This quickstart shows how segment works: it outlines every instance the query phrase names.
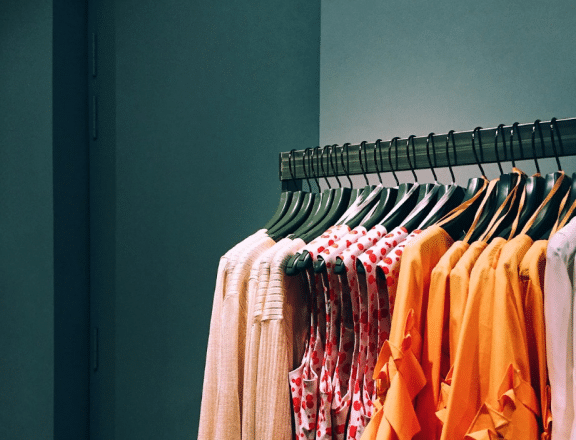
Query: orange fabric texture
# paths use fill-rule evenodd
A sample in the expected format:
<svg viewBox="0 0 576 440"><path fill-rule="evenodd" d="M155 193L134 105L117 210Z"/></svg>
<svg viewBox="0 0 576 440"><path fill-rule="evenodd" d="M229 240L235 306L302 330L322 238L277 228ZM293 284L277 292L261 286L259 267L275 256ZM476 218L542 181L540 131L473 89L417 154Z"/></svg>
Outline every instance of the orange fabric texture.
<svg viewBox="0 0 576 440"><path fill-rule="evenodd" d="M424 335L421 364L426 381L426 385L417 398L416 405L416 411L421 427L420 433L416 435L415 439L422 439L431 440L439 438L441 430L441 425L436 415L437 405L440 393L440 382L447 374L450 367L448 336L448 309L450 289L449 277L452 269L468 248L469 244L459 240L451 246L449 250L445 253L432 271Z"/></svg>
<svg viewBox="0 0 576 440"><path fill-rule="evenodd" d="M520 264L533 242L529 236L522 234L509 241L503 248L496 271L497 287L494 291L492 344L490 369L482 371L485 376L489 376L491 387L485 403L497 409L509 422L494 432L507 439L520 439L527 440L539 438L537 418L540 412L538 400L530 382L530 367L527 342L522 285L519 275ZM476 431L474 426L470 432Z"/></svg>
<svg viewBox="0 0 576 440"><path fill-rule="evenodd" d="M524 309L526 326L526 333L530 365L531 383L540 400L540 430L542 439L549 439L551 434L551 426L552 420L549 395L550 391L547 368L546 356L544 312L544 300L543 296L544 284L544 277L548 240L538 240L530 248L522 260L520 267L520 279L522 284Z"/></svg>
<svg viewBox="0 0 576 440"><path fill-rule="evenodd" d="M463 439L487 396L489 387L488 375L482 374L490 365L490 348L492 344L492 332L494 325L494 321L492 317L493 305L493 292L496 280L496 267L502 247L507 242L501 238L497 238L489 244L479 257L471 272L469 294L463 318L462 332L458 342L453 376L446 411L442 416L444 423L441 440L452 440Z"/></svg>
<svg viewBox="0 0 576 440"><path fill-rule="evenodd" d="M449 294L450 300L449 311L450 315L449 322L449 349L451 366L455 363L455 358L458 342L461 332L462 323L468 297L470 279L470 275L474 265L488 244L482 241L478 241L471 244L467 251L463 255L452 270L450 274L450 287Z"/></svg>
<svg viewBox="0 0 576 440"><path fill-rule="evenodd" d="M378 399L375 403L376 412L364 432L362 439L410 439L421 429L413 405L413 400L425 385L425 379L420 364L424 323L422 318L427 308L432 269L455 241L440 227L435 225L429 228L405 248L399 275L395 310L392 318L390 338L384 344L380 352L374 375L376 381Z"/></svg>

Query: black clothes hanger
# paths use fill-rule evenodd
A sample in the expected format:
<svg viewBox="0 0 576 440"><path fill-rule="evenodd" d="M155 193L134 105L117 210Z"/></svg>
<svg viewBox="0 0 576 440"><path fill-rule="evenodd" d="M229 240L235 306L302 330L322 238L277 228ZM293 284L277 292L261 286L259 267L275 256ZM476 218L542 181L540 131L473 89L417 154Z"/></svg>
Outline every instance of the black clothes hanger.
<svg viewBox="0 0 576 440"><path fill-rule="evenodd" d="M365 227L369 229L378 224L382 225L384 221L397 222L402 221L415 205L418 194L417 190L418 186L411 183L404 183L400 184L393 165L392 166L391 151L394 142L396 157L396 168L398 165L398 143L399 137L395 137L389 142L388 153L388 159L390 168L397 185L398 185L397 196L391 209L383 218L371 218ZM341 274L345 273L345 266L342 260L338 260L333 267L335 274Z"/></svg>
<svg viewBox="0 0 576 440"><path fill-rule="evenodd" d="M366 141L364 141L360 144L359 151L359 162L361 170L366 182L366 185L359 196L359 201L363 201L376 189L376 185L370 185L366 172L368 165L366 147ZM350 219L344 222L346 224L352 229L361 224L365 217L372 209L374 205L378 203L379 199L382 195L380 191L375 197L372 202L368 203L365 207ZM362 158L362 152L364 149L364 164Z"/></svg>
<svg viewBox="0 0 576 440"><path fill-rule="evenodd" d="M280 229L290 222L298 213L304 199L305 193L302 191L297 191L292 193L290 204L288 208L285 212L268 232L269 236L273 234ZM295 180L293 170L293 155L296 149L292 149L289 154L289 159L288 164L291 177Z"/></svg>
<svg viewBox="0 0 576 440"><path fill-rule="evenodd" d="M403 194L402 198L397 199L394 207L378 224L384 226L388 232L400 225L401 222L407 218L418 202L423 196L419 190L420 185L417 182L417 177L415 172L409 159L409 147L410 137L407 142L407 146L408 162L414 177L415 182L411 185L407 191L403 190L401 184L398 193L399 193L398 197ZM398 149L397 140L400 138L394 138L390 143L388 153L390 162L392 142L395 142L396 156ZM425 186L423 193L427 189Z"/></svg>
<svg viewBox="0 0 576 440"><path fill-rule="evenodd" d="M467 201L473 197L483 186L485 181L485 176L482 169L477 160L477 164L480 166L482 177L473 177L468 180L467 188L466 188L462 202L463 203ZM450 130L447 135L446 142L446 155L449 169L451 174L452 180L454 183L455 179L451 164L449 150L449 142L453 143L452 144L454 158L454 162L458 165L457 153L455 141L454 136L455 130Z"/></svg>
<svg viewBox="0 0 576 440"><path fill-rule="evenodd" d="M273 240L277 241L295 231L307 220L315 207L317 208L319 204L320 198L316 193L308 192L305 195L299 211L297 215L292 220L282 227L280 229L276 228L271 232L269 234ZM303 163L302 163L304 175L310 189L312 189L306 167L306 160L307 150L312 150L307 148L304 152L302 157Z"/></svg>
<svg viewBox="0 0 576 440"><path fill-rule="evenodd" d="M335 197L329 212L312 230L305 233L301 238L307 243L308 243L323 233L338 220L347 209L349 200L350 199L351 189L340 187L336 191ZM312 259L307 251L303 251L298 258L293 261L293 265L295 272L300 271L312 266ZM333 168L334 174L337 178L338 173L337 169L334 165L332 158L335 147L332 147L330 158L330 163ZM338 178L337 179L340 185L340 182Z"/></svg>
<svg viewBox="0 0 576 440"><path fill-rule="evenodd" d="M494 147L497 161L501 174L497 191L497 206L501 206L504 201L516 183L518 183L517 196L511 201L512 205L510 209L504 211L500 214L502 219L496 229L492 234L492 238L499 236L504 231L512 228L512 226L519 214L517 209L521 200L521 195L525 190L526 177L523 173L518 175L517 173L508 174L504 174L501 165L498 150L498 139L501 132L506 161L506 146L504 130L504 124L500 124L497 128L495 134ZM524 194L524 200L526 200L526 194Z"/></svg>
<svg viewBox="0 0 576 440"><path fill-rule="evenodd" d="M472 224L475 215L482 202L482 197L479 197L465 209L456 217L442 224L441 226L453 240L462 239L458 237L464 236ZM468 200L466 198L470 192L476 194L480 191L486 192L488 179L486 177L477 153L475 143L475 132L480 130L482 128L478 127L474 129L472 136L472 149L476 163L480 170L482 178L479 178L482 184L479 188L475 188L478 184L472 179L470 179L464 202L467 202L472 196ZM451 137L453 143L454 142L453 131L448 133L447 140ZM482 148L480 136L479 139L480 150ZM484 208L483 213L488 209Z"/></svg>
<svg viewBox="0 0 576 440"><path fill-rule="evenodd" d="M430 212L418 227L418 229L424 229L439 221L443 216L461 203L464 196L464 189L455 184L455 177L450 163L448 138L447 137L446 148L446 153L448 164L452 179L451 184L447 185L441 185L438 195L438 201L432 208ZM430 158L429 147L430 143L432 143L433 152L435 165L436 165L436 153L434 141L434 133L430 133L427 138L426 147L426 151L430 168L433 174L435 182L437 182L437 177Z"/></svg>
<svg viewBox="0 0 576 440"><path fill-rule="evenodd" d="M340 159L342 167L347 178L350 184L351 192L349 200L348 207L357 199L360 193L360 188L355 188L349 174L349 151L350 143L345 143L342 147L340 154ZM344 163L344 151L346 151L346 166Z"/></svg>
<svg viewBox="0 0 576 440"><path fill-rule="evenodd" d="M318 223L327 212L327 208L330 204L332 199L331 185L326 176L323 164L324 151L327 147L327 146L322 149L322 153L318 155L319 147L313 149L309 158L309 167L316 182L318 188L320 188L320 184L318 180L318 162L321 158L320 165L328 188L316 196L316 201L309 216L306 220L293 234L297 237L299 234L309 230ZM313 157L316 157L317 164L315 169Z"/></svg>
<svg viewBox="0 0 576 440"><path fill-rule="evenodd" d="M407 140L406 149L407 160L415 180L414 185L404 198L381 223L388 232L398 226L412 226L416 227L421 220L429 211L431 206L436 200L440 185L426 184L419 184L418 179L410 159L410 143L412 144L414 157L415 156L414 139L415 135L410 135Z"/></svg>
<svg viewBox="0 0 576 440"><path fill-rule="evenodd" d="M393 208L398 192L398 188L383 187L381 191L377 206L372 214L369 218L363 220L362 226L369 230ZM380 158L380 163L382 163L382 156L381 139L377 139L374 145L374 162L380 184L382 185L382 180L376 152L378 151ZM394 173L397 183L398 181ZM390 165L392 169L391 163Z"/></svg>
<svg viewBox="0 0 576 440"><path fill-rule="evenodd" d="M424 195L419 197L416 205L406 219L404 219L400 225L404 227L410 232L416 229L420 224L429 214L436 204L439 199L445 192L446 188L438 183L436 175L433 169L429 154L428 155L429 167L432 169L435 180L434 184L419 185L425 189L420 188L420 193L424 193ZM415 178L417 178L410 159L408 144L407 142L407 159ZM408 142L412 142L413 152L415 152L414 143L414 137L413 135L408 138ZM429 147L429 143L427 141L427 147ZM428 140L430 139L430 134Z"/></svg>
<svg viewBox="0 0 576 440"><path fill-rule="evenodd" d="M496 190L491 196L483 212L475 229L471 235L470 242L476 241L485 231L492 220L499 207L504 203L513 187L518 183L523 185L523 182L517 182L518 174L514 173L505 174L500 163L498 148L498 139L504 125L500 124L496 130L494 147L495 147L496 160L501 173L500 177L496 186ZM496 235L503 229L507 227L514 218L516 213L514 209L505 209L501 215L505 215L507 217L500 222ZM478 140L481 149L481 126L474 129L472 140L474 146L474 134L478 131ZM518 204L520 197L514 197L512 202ZM504 135L502 135L503 144L505 145ZM518 189L523 191L523 188Z"/></svg>
<svg viewBox="0 0 576 440"><path fill-rule="evenodd" d="M336 154L336 143L331 147L329 157L332 170L335 177L340 187L335 189L333 200L329 210L319 223L315 227L299 237L308 243L320 235L331 226L333 226L346 210L349 205L352 189L350 188L343 187L338 176L338 162L336 157L336 165L334 165L334 157ZM349 176L348 169L346 169L346 174L351 183L352 183Z"/></svg>
<svg viewBox="0 0 576 440"><path fill-rule="evenodd" d="M323 161L324 153L327 149L329 156L327 159L331 166L336 179L339 185L341 185L338 175L337 162L335 167L333 158L336 145L327 145L322 149L321 166L324 177L329 188L329 192L323 204L313 220L308 224L298 229L293 236L301 238L308 243L311 240L306 240L306 235L311 235L321 228L323 228L321 232L317 233L312 239L319 235L335 222L346 208L348 203L348 199L351 191L350 188L332 188L327 178L327 174L324 168ZM313 263L306 250L302 253L298 253L289 258L284 272L288 275L295 275L299 273L302 268L307 267ZM333 222L324 228L324 225L330 221ZM302 258L302 262L298 261Z"/></svg>
<svg viewBox="0 0 576 440"><path fill-rule="evenodd" d="M273 216L266 224L263 228L269 230L277 223L288 210L292 197L292 191L283 191L281 194L279 204L275 213Z"/></svg>
<svg viewBox="0 0 576 440"><path fill-rule="evenodd" d="M521 231L532 215L538 208L544 199L545 187L545 179L540 175L540 171L537 159L537 155L535 149L534 132L533 130L532 143L532 150L537 172L538 173L525 179L524 185L525 199L518 221L516 231ZM518 127L519 123L515 122L512 127L510 135L510 149L512 162L512 166L515 167L515 161L513 144L514 136L514 130L516 130L518 138L518 143L520 147L521 157L523 157L523 149L520 134ZM498 234L493 235L505 238L509 238L513 226L509 225Z"/></svg>
<svg viewBox="0 0 576 440"><path fill-rule="evenodd" d="M549 237L550 225L557 221L559 208L563 198L570 189L571 183L569 178L564 177L558 190L536 217L532 225L525 233L534 240ZM561 150L563 153L562 139L558 127L556 123L557 119L553 117L550 124L550 138L558 168L557 172L547 174L546 179L546 184L544 192L544 198L548 195L556 182L564 173L562 172L554 137L554 132L556 132ZM542 148L544 151L544 144L541 131L540 120L535 120L533 131L537 125L539 132Z"/></svg>
<svg viewBox="0 0 576 440"><path fill-rule="evenodd" d="M352 229L359 225L369 212L374 208L375 212L379 210L390 209L393 204L397 189L385 188L381 187L380 191L372 203L368 204L356 215L351 219L343 222ZM366 174L367 164L366 143L365 141L360 144L360 154L359 158L361 169L366 181L367 185L360 196L364 200L377 186L370 185ZM326 268L326 264L323 258L319 256L314 264L314 269L315 273L325 272ZM380 145L381 138L375 142L374 153L374 162L380 183L382 186L382 181L376 155L376 150ZM364 149L364 166L363 164L361 151Z"/></svg>

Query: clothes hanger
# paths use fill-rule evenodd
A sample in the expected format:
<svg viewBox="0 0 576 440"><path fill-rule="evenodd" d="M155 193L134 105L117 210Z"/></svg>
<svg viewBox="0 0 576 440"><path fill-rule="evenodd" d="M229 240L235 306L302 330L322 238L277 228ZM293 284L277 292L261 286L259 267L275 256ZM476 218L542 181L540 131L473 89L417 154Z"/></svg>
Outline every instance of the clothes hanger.
<svg viewBox="0 0 576 440"><path fill-rule="evenodd" d="M444 229L453 240L462 239L466 234L472 224L475 215L482 201L482 197L480 196L457 216L450 220L441 224L442 229ZM485 192L488 185L488 180L477 154L475 142L475 132L482 128L476 127L472 134L472 149L476 163L480 170L481 177L470 179L468 185L463 203L468 202L472 196L467 199L468 195L472 193ZM447 144L450 137L454 145L454 132L452 129L447 136ZM476 178L483 184L477 189L478 184ZM479 136L479 146L482 150L481 140ZM489 209L486 206L482 214ZM494 198L490 196L489 202Z"/></svg>
<svg viewBox="0 0 576 440"><path fill-rule="evenodd" d="M401 221L400 226L404 227L410 232L416 229L422 221L430 212L436 203L443 188L436 180L434 184L430 183L419 185L418 198L416 204L406 218ZM414 141L414 134L408 137L406 150L407 160L413 174L417 182L418 182L416 174L409 155L409 145L411 142L413 152L414 160L416 160ZM431 167L431 162L429 164Z"/></svg>
<svg viewBox="0 0 576 440"><path fill-rule="evenodd" d="M455 177L450 163L449 154L449 145L447 137L446 148L446 154L448 162L448 166L451 174L452 180L449 185L442 185L438 195L438 201L432 208L432 209L428 215L417 228L418 229L422 230L437 222L447 213L457 206L462 203L465 194L464 189L455 184ZM426 150L428 161L436 183L437 181L437 177L433 166L430 159L429 146L432 143L433 152L435 165L436 165L436 153L434 141L434 133L430 133L427 138Z"/></svg>
<svg viewBox="0 0 576 440"><path fill-rule="evenodd" d="M269 234L273 240L277 241L285 237L295 231L308 219L314 208L319 206L320 197L316 197L316 193L311 192L307 192L304 197L303 201L297 214L293 219L281 228L276 228ZM304 151L302 158L302 166L306 181L307 181L309 189L311 190L311 186L307 170L306 169L306 159L307 151L312 149L309 148Z"/></svg>
<svg viewBox="0 0 576 440"><path fill-rule="evenodd" d="M396 166L398 166L398 143L399 137L395 137L389 142L388 153L388 160L390 169L396 182L398 188L394 188L397 193L391 208L388 212L383 210L384 217L382 219L375 216L371 217L363 226L368 230L378 224L382 225L382 222L388 219L391 221L397 221L393 218L398 217L398 222L402 220L410 211L415 205L418 192L418 184L408 183L404 183L400 184L393 165L392 164L391 153L392 145L394 142L396 154ZM333 267L334 274L344 274L346 270L346 266L342 260L337 260ZM380 155L381 158L381 150Z"/></svg>
<svg viewBox="0 0 576 440"><path fill-rule="evenodd" d="M268 232L269 236L273 234L291 221L297 214L301 206L304 199L305 193L300 190L292 193L290 204L288 208L285 212L280 218ZM288 159L289 170L292 180L296 180L294 175L293 168L293 155L296 150L292 149L289 153L289 161Z"/></svg>
<svg viewBox="0 0 576 440"><path fill-rule="evenodd" d="M373 212L369 213L362 221L361 225L368 230L372 228L381 218L393 208L398 192L398 188L383 187L381 191L379 200L376 206L374 207ZM382 156L381 139L377 139L374 145L374 162L380 185L383 185L379 166L376 153L378 149L380 157L380 162L382 162ZM395 173L393 177L396 177ZM398 183L397 177L396 179Z"/></svg>
<svg viewBox="0 0 576 440"><path fill-rule="evenodd" d="M518 187L517 192L519 196L525 191L526 175L514 167L515 173L504 174L501 165L498 150L498 139L501 132L502 140L505 156L504 160L507 159L506 155L507 151L504 130L504 124L500 124L497 128L495 133L494 146L497 161L501 174L499 184L497 188L497 202L499 207L504 201L516 183ZM492 233L492 239L499 236L503 231L512 230L513 225L519 217L518 208L522 197L515 197L511 202L512 204L511 209L505 210L501 216L501 220L496 228ZM524 192L524 205L522 209L526 206L526 195ZM504 186L505 191L501 191Z"/></svg>
<svg viewBox="0 0 576 440"><path fill-rule="evenodd" d="M350 207L357 199L360 193L360 188L354 188L354 185L350 177L349 170L349 147L352 145L349 143L345 143L342 147L340 154L340 159L342 167L350 185L351 191L348 207ZM344 165L344 152L346 149L346 161L347 165Z"/></svg>
<svg viewBox="0 0 576 440"><path fill-rule="evenodd" d="M364 154L364 162L362 159L362 149L366 150L366 142L364 141L360 144L359 155L359 163L363 174L367 184L357 202L362 202L366 205L363 208L357 207L358 212L349 219L344 220L341 224L346 224L351 230L360 224L367 214L374 211L379 207L380 197L384 196L384 205L393 205L393 198L388 195L393 193L387 189L382 195L383 188L380 174L378 174L380 182L380 186L370 185L365 171L368 169L367 154ZM316 273L326 272L326 263L320 255L313 264L315 274ZM380 173L375 155L377 144L375 144L374 154L376 171ZM369 198L373 199L370 201L366 200ZM396 190L393 191L395 195Z"/></svg>
<svg viewBox="0 0 576 440"><path fill-rule="evenodd" d="M320 155L318 155L319 147L315 148L312 153L316 152L317 167L314 169L314 162L312 159L309 164L317 184L318 188L320 187L317 170L318 166L318 159L320 159L320 167L322 170L323 176L328 188L326 189L320 194L318 208L313 208L311 214L304 224L299 227L294 233L295 237L313 228L326 214L333 200L334 192L324 169L324 152L330 146L325 146L322 150Z"/></svg>
<svg viewBox="0 0 576 440"><path fill-rule="evenodd" d="M359 162L361 170L366 182L366 185L359 196L358 202L361 203L365 201L372 195L372 201L363 204L366 205L350 218L343 222L349 226L352 229L361 224L366 215L371 212L373 208L378 202L381 196L382 184L378 187L370 184L365 171L368 169L368 165L366 149L366 141L364 141L360 144L359 151ZM362 152L364 149L364 164L362 158Z"/></svg>
<svg viewBox="0 0 576 440"><path fill-rule="evenodd" d="M263 229L269 230L285 215L289 208L293 193L292 191L286 190L281 193L280 200L277 209L275 213L265 225Z"/></svg>
<svg viewBox="0 0 576 440"><path fill-rule="evenodd" d="M334 199L329 211L325 217L310 231L307 232L300 237L307 243L319 236L337 221L347 209L349 200L350 199L351 189L349 188L339 187L336 191ZM312 266L312 259L307 251L303 251L297 259L295 260L293 265L296 271L300 271ZM338 178L338 172L337 165L334 167L333 157L336 146L332 146L330 154L330 163L333 169L334 174L339 184L341 184Z"/></svg>
<svg viewBox="0 0 576 440"><path fill-rule="evenodd" d="M535 149L534 133L533 131L532 142L532 150L537 172L535 175L526 178L524 186L525 196L524 205L520 214L516 231L521 231L532 215L538 208L544 199L545 187L545 180L540 174L540 170ZM510 149L512 162L512 166L515 167L515 161L513 144L514 136L515 129L518 137L518 143L520 147L521 157L523 159L523 149L520 134L518 127L519 123L515 122L512 127L510 135ZM498 234L493 235L505 238L509 238L513 226L509 225Z"/></svg>
<svg viewBox="0 0 576 440"><path fill-rule="evenodd" d="M408 216L400 220L402 222L398 226L404 227L407 231L412 232L430 212L435 205L439 197L446 188L438 182L434 170L435 184L428 184L418 185L415 193L419 195L415 198L417 203L412 208ZM418 184L418 179L411 161L409 151L410 144L412 144L413 154L415 159L414 135L410 135L407 140L406 150L407 160L416 182ZM360 260L357 260L356 267L358 273L365 273L365 269ZM429 166L433 169L429 154L428 156ZM385 224L387 231L391 231L392 227Z"/></svg>
<svg viewBox="0 0 576 440"><path fill-rule="evenodd" d="M488 202L475 229L472 233L470 238L470 242L476 241L483 235L498 209L506 200L511 190L516 184L523 185L523 181L517 180L521 173L518 169L516 172L504 174L500 161L498 149L498 140L499 136L505 124L501 124L496 128L494 145L496 160L501 173L496 188L495 193L491 194L491 198ZM500 231L508 226L515 218L515 209L506 209L502 211L507 218L500 222L498 228ZM482 148L481 139L481 127L478 127L473 130L472 141L474 147L474 136L477 131L480 148ZM512 198L512 202L518 204L519 202L519 197ZM503 134L502 139L505 148L505 139ZM497 231L494 235L498 235Z"/></svg>
<svg viewBox="0 0 576 440"><path fill-rule="evenodd" d="M570 179L562 172L554 137L554 131L556 132L562 153L563 151L562 139L556 122L557 120L554 116L550 123L550 137L552 146L558 169L558 171L546 175L546 184L544 192L544 198L548 195L554 185L559 179L563 179L560 187L544 208L540 211L531 227L525 233L534 240L545 238L549 237L550 229L550 225L554 223L558 217L559 208L563 198L570 189L571 185ZM541 131L540 120L536 120L534 124L533 131L537 125L539 132L543 152L544 150L544 144Z"/></svg>
<svg viewBox="0 0 576 440"><path fill-rule="evenodd" d="M486 179L482 170L482 177L473 177L469 179L462 202L463 203L467 201L473 197L484 185ZM455 130L450 130L447 135L446 142L446 153L448 165L451 175L453 183L455 181L454 174L451 165L449 150L449 142L451 141L453 150L454 160L455 163L458 164L456 146L454 136Z"/></svg>
<svg viewBox="0 0 576 440"><path fill-rule="evenodd" d="M409 158L409 145L410 141L415 136L410 136L407 141L407 156L409 165L415 180L411 187L406 191L404 196L399 200L397 199L395 206L378 224L384 226L388 232L400 225L401 222L404 221L414 208L419 201L424 197L426 190L430 190L430 186L424 185L423 191L419 191L420 185L417 180L417 176L412 166L412 164ZM396 157L397 157L398 148L397 141L400 138L394 138L393 141L395 141ZM388 153L390 161L392 142L391 140ZM404 191L399 190L399 194Z"/></svg>
<svg viewBox="0 0 576 440"><path fill-rule="evenodd" d="M342 188L340 180L338 176L337 161L335 168L333 158L336 145L327 145L323 148L320 163L324 178L329 188L329 193L325 203L320 208L314 221L304 227L299 228L293 235L302 239L307 243L325 231L326 229L334 224L335 218L345 210L348 204L348 199L351 191L350 188ZM305 268L312 265L312 261L307 251L303 251L290 257L286 264L285 273L292 276L296 275ZM327 174L324 168L324 152L328 149L328 156L327 161L331 165L333 174L341 187L333 189L327 178ZM311 240L306 239L308 235L312 236ZM315 231L322 229L318 234ZM324 226L329 222L328 226Z"/></svg>

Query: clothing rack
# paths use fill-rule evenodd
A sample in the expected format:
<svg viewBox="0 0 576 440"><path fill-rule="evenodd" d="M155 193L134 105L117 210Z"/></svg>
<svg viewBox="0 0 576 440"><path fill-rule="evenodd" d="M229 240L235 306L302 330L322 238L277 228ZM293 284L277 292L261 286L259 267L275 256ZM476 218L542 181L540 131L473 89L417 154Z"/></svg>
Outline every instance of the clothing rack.
<svg viewBox="0 0 576 440"><path fill-rule="evenodd" d="M458 132L452 132L448 149L449 159L446 152L447 134L437 134L419 137L397 138L397 143L389 140L382 140L375 153L375 142L368 142L360 144L347 144L334 146L333 150L326 147L322 156L322 148L318 148L279 153L280 169L279 175L283 190L300 189L307 173L309 179L317 178L363 174L360 158L360 149L365 174L392 171L389 158L389 150L391 144L390 157L394 172L429 168L431 162L434 167L460 166L465 165L484 164L508 161L547 158L562 156L576 155L576 118L559 119L550 121L540 121L541 137L537 122L508 125L500 125L499 127ZM514 128L512 150L510 150L510 137ZM427 153L427 141L429 145L430 162ZM407 146L409 146L409 159L407 155ZM478 156L476 160L473 145ZM497 144L495 137L498 131ZM342 161L347 169L342 166Z"/></svg>

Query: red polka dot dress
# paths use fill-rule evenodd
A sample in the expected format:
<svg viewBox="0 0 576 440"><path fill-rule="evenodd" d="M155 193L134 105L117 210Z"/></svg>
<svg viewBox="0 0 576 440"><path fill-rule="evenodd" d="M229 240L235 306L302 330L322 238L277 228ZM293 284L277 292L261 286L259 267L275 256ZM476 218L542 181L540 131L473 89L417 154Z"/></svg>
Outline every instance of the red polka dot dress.
<svg viewBox="0 0 576 440"><path fill-rule="evenodd" d="M351 244L357 242L360 237L366 235L366 229L359 226L328 247L319 255L325 262L327 271L322 276L326 309L326 327L327 333L319 389L320 400L318 413L317 440L326 439L332 439L333 435L331 412L332 401L334 393L333 377L339 354L338 352L339 336L338 328L340 324L340 286L338 276L331 270L336 257Z"/></svg>
<svg viewBox="0 0 576 440"><path fill-rule="evenodd" d="M332 438L336 440L343 440L346 436L346 430L355 376L358 366L355 361L358 357L359 347L360 314L358 300L356 277L356 272L353 268L355 263L356 257L379 240L387 232L383 226L376 226L358 239L356 243L350 243L338 258L345 264L346 271L344 275L339 276L340 296L341 303L340 314L340 338L337 362L333 379L334 391L331 410L332 420Z"/></svg>
<svg viewBox="0 0 576 440"><path fill-rule="evenodd" d="M377 264L383 256L404 240L408 234L407 230L403 227L397 227L382 238L362 255L358 257L358 261L362 264L365 270L364 276L359 275L359 279L363 279L366 289L366 295L368 311L365 327L367 336L366 355L364 366L364 374L361 397L363 408L363 413L368 419L372 417L373 409L373 401L376 397L373 375L379 349L384 342L389 336L391 322L387 294L385 289L379 292L376 276L376 270Z"/></svg>
<svg viewBox="0 0 576 440"><path fill-rule="evenodd" d="M342 289L345 290L344 285L346 284L351 300L354 325L355 340L352 366L347 396L343 399L350 408L350 418L346 438L355 439L360 437L365 422L361 419L360 389L362 381L367 341L367 337L363 339L363 317L367 323L367 305L361 294L362 283L359 283L356 268L356 258L376 243L386 232L384 227L377 225L365 236L342 253L341 258L346 268L345 276L341 276Z"/></svg>
<svg viewBox="0 0 576 440"><path fill-rule="evenodd" d="M324 341L326 334L325 302L323 293L324 287L320 276L314 273L312 269L307 269L306 274L310 296L311 326L308 346L300 366L289 373L289 378L296 424L296 434L298 439L315 439L318 425L317 421L319 397L319 383L324 355ZM319 254L349 232L350 228L345 225L338 225L330 228L323 234L304 247L302 251L307 250L312 258L316 260Z"/></svg>
<svg viewBox="0 0 576 440"><path fill-rule="evenodd" d="M325 325L324 318L324 297L321 291L317 289L317 276L309 268L306 272L309 287L310 335L301 365L288 374L291 392L296 429L296 438L313 440L316 436L317 426L318 384L318 379L321 369L321 361L324 350L321 331Z"/></svg>

